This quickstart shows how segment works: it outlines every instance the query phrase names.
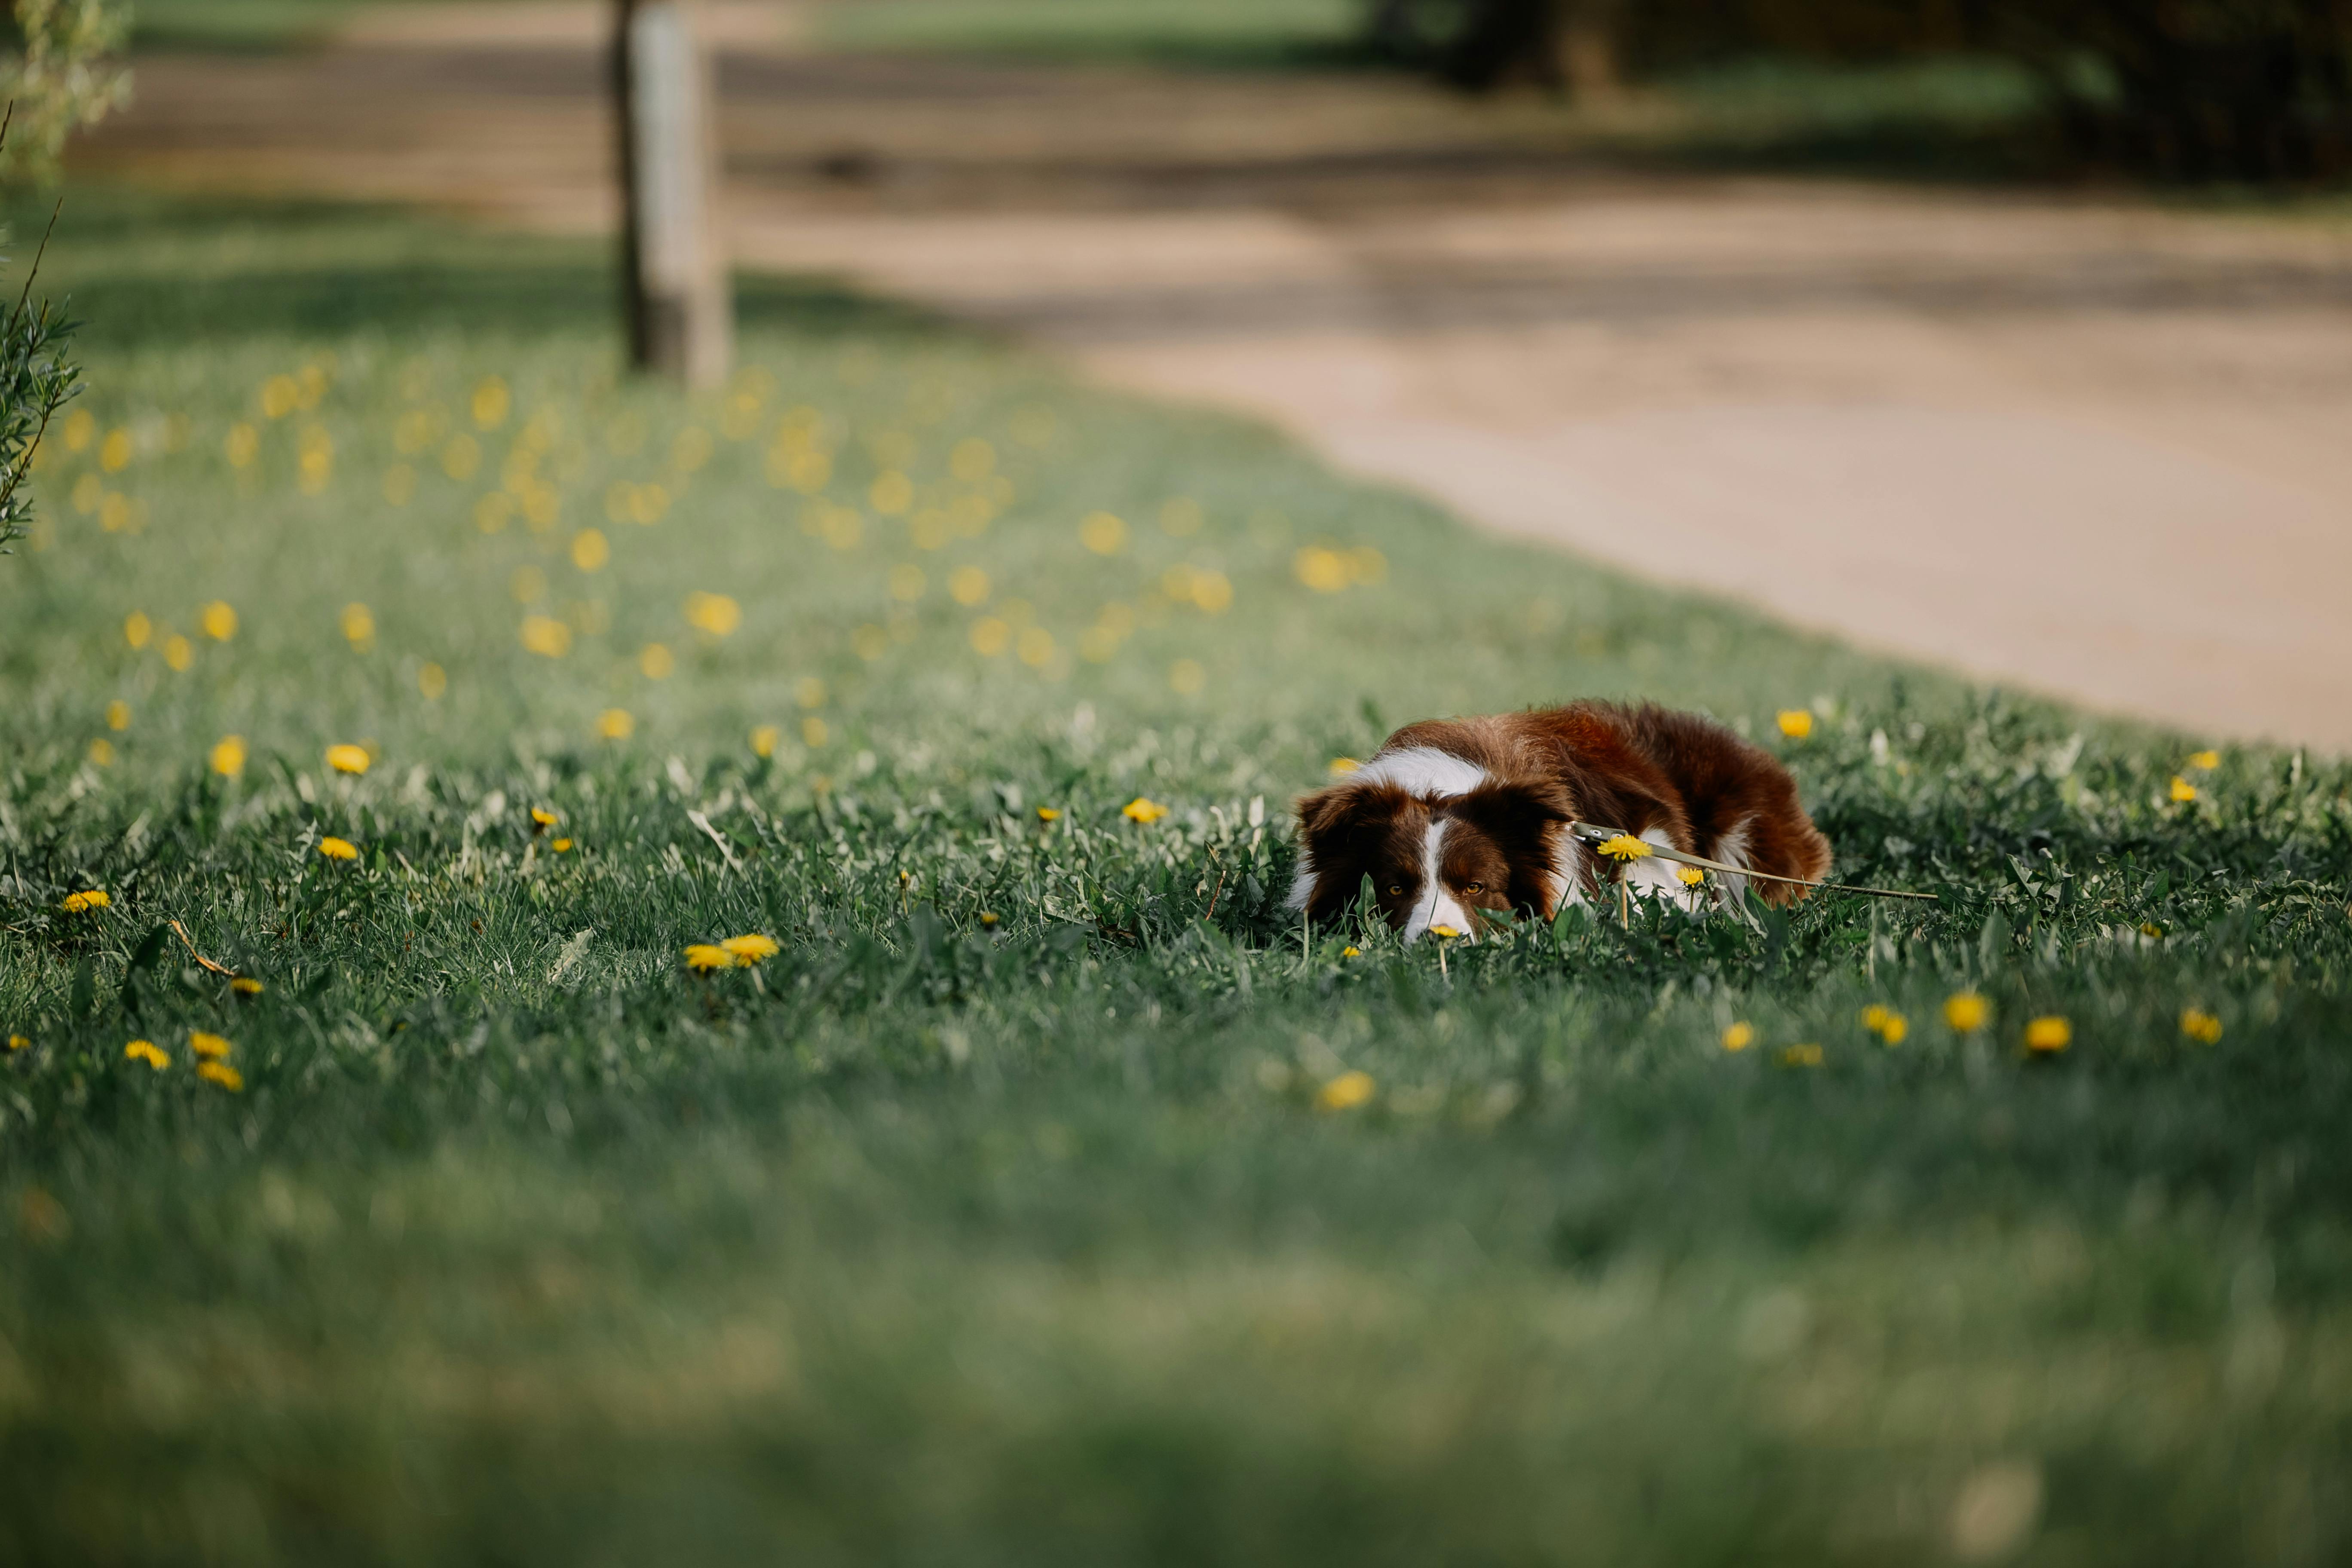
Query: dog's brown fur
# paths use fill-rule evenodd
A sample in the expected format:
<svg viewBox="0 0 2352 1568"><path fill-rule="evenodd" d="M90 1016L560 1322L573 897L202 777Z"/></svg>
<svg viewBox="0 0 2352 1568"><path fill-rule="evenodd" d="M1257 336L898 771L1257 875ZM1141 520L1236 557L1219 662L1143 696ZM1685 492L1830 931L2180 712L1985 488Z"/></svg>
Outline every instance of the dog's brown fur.
<svg viewBox="0 0 2352 1568"><path fill-rule="evenodd" d="M1475 931L1484 912L1507 910L1548 919L1577 894L1593 898L1625 868L1582 851L1568 834L1572 820L1603 825L1759 871L1817 881L1829 870L1832 849L1799 804L1794 781L1778 760L1710 719L1652 707L1587 701L1521 713L1414 723L1396 731L1357 773L1297 801L1302 870L1292 903L1318 921L1334 918L1353 902L1367 875L1390 923L1412 935L1415 910L1458 907ZM1785 904L1804 892L1785 883L1749 883L1768 901ZM1444 787L1429 787L1427 752L1440 753ZM1433 854L1440 888L1426 885Z"/></svg>

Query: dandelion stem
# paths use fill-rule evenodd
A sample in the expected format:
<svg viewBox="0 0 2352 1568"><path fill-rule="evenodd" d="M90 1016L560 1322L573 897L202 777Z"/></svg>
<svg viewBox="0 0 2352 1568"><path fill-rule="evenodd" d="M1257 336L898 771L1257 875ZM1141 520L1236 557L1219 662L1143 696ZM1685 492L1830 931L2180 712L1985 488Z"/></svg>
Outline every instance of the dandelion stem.
<svg viewBox="0 0 2352 1568"><path fill-rule="evenodd" d="M168 922L171 930L178 936L198 965L208 972L230 978L236 978L236 972L205 956L197 950L179 920L173 919Z"/></svg>

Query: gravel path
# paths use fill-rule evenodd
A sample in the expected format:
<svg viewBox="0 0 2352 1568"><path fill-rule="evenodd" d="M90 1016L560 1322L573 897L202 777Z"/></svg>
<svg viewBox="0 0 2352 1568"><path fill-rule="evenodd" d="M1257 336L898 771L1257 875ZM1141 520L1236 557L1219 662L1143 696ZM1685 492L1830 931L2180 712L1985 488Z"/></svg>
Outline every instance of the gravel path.
<svg viewBox="0 0 2352 1568"><path fill-rule="evenodd" d="M2217 737L2263 736L2342 751L2352 731L2352 229L2140 206L1812 182L1627 174L1579 154L1528 107L1465 105L1397 81L1263 74L1208 76L809 54L790 6L720 7L732 242L744 264L835 272L1040 340L1116 384L1246 409L1283 424L1348 468L1414 486L1491 528L1551 541L1656 579L1739 597L1801 624ZM595 6L427 6L373 14L331 47L296 57L145 59L136 109L81 148L81 163L176 184L412 200L533 227L587 231L612 222Z"/></svg>

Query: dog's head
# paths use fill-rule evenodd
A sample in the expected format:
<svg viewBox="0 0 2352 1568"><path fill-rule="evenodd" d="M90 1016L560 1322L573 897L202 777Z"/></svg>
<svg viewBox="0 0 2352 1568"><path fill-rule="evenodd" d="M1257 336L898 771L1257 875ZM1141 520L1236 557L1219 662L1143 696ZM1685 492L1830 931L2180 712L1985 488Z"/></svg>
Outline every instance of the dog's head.
<svg viewBox="0 0 2352 1568"><path fill-rule="evenodd" d="M1576 862L1568 827L1575 813L1566 791L1554 781L1487 779L1460 795L1422 795L1382 779L1333 784L1297 802L1301 859L1290 905L1319 921L1335 919L1351 906L1368 876L1381 912L1410 942L1433 927L1446 927L1470 937L1484 930L1490 912L1508 910L1548 920L1566 895Z"/></svg>

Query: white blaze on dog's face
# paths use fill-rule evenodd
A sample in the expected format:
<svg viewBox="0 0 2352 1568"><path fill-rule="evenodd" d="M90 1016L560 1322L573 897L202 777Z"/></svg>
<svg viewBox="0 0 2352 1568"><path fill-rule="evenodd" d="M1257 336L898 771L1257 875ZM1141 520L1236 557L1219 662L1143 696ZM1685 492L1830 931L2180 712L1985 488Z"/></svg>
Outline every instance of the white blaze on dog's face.
<svg viewBox="0 0 2352 1568"><path fill-rule="evenodd" d="M1477 784L1459 795L1426 795L1380 775L1333 786L1300 802L1302 867L1289 903L1315 920L1336 919L1353 904L1367 877L1380 913L1410 942L1437 926L1474 938L1496 913L1514 910L1548 919L1564 895L1556 837L1565 832L1568 806L1554 785L1493 782L1473 769Z"/></svg>

